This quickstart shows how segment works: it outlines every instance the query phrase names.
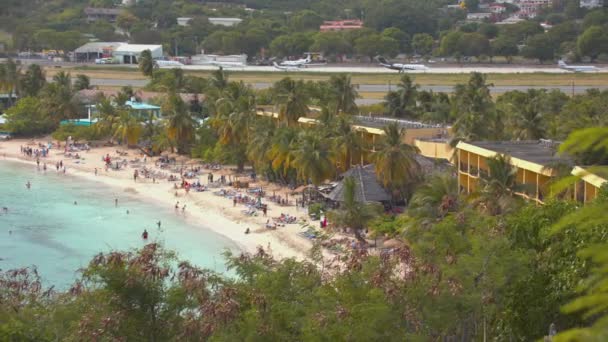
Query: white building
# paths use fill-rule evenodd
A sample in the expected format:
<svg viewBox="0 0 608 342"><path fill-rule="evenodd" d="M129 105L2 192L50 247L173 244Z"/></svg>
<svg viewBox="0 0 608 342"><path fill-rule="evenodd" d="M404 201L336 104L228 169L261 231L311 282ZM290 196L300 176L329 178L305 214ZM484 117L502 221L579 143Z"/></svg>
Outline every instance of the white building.
<svg viewBox="0 0 608 342"><path fill-rule="evenodd" d="M476 22L479 21L483 21L491 18L493 14L491 13L482 12L478 13L468 13L466 17L466 20L471 22L472 21Z"/></svg>
<svg viewBox="0 0 608 342"><path fill-rule="evenodd" d="M601 7L604 5L605 0L580 0L580 7L582 8L586 8L590 9L594 8Z"/></svg>
<svg viewBox="0 0 608 342"><path fill-rule="evenodd" d="M525 17L532 18L536 16L541 8L546 7L550 7L552 4L552 0L522 0L516 4L520 8L519 14Z"/></svg>
<svg viewBox="0 0 608 342"><path fill-rule="evenodd" d="M500 14L505 12L506 11L506 7L504 5L500 4L493 4L489 6L490 13L491 12L495 14Z"/></svg>
<svg viewBox="0 0 608 342"><path fill-rule="evenodd" d="M122 64L137 64L140 56L142 52L146 50L150 50L153 59L159 59L163 58L163 54L162 45L136 44L122 44L114 49L113 56L116 59Z"/></svg>
<svg viewBox="0 0 608 342"><path fill-rule="evenodd" d="M516 24L520 22L525 21L525 19L523 19L516 15L514 15L501 21L496 23L498 25L507 25Z"/></svg>
<svg viewBox="0 0 608 342"><path fill-rule="evenodd" d="M194 65L210 65L208 64L214 65L216 64L221 65L222 63L233 64L239 64L246 65L247 61L247 54L233 55L211 55L202 53L204 54L195 55L191 57L191 63Z"/></svg>
<svg viewBox="0 0 608 342"><path fill-rule="evenodd" d="M193 19L190 17L178 17L177 20L177 24L180 26L188 26L190 21Z"/></svg>
<svg viewBox="0 0 608 342"><path fill-rule="evenodd" d="M208 18L209 22L214 25L226 26L229 27L234 26L242 22L242 19L238 18Z"/></svg>

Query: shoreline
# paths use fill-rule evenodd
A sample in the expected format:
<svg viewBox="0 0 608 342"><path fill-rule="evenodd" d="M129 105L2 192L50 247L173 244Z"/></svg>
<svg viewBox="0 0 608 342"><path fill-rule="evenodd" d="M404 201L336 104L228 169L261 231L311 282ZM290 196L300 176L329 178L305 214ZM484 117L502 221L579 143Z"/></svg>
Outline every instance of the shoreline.
<svg viewBox="0 0 608 342"><path fill-rule="evenodd" d="M176 191L180 194L176 197L172 182L160 180L154 184L147 178L134 183L129 167L122 171L105 171L100 157L113 148L95 148L88 152L81 152L84 163L74 163L73 159L64 158L63 153L52 149L48 157L40 159L42 163L46 163L51 172L55 172L53 165L61 159L67 167L66 177L74 176L105 185L116 191L117 196L125 192L132 196L155 205L173 207L176 201L187 207L185 220L191 225L200 229L207 229L226 238L236 245L242 252L255 253L261 246L278 258L295 258L301 260L306 259L312 243L298 236L300 229L299 224L290 224L272 231L263 227L267 218L258 216L254 217L245 216L240 212L243 206L233 207L231 200L213 195L211 191L185 193L182 189ZM20 146L27 145L30 140L14 140L0 143L1 160L37 166L35 159L23 156L20 152ZM269 218L283 212L296 216L294 207L279 207L269 202ZM153 161L149 160L147 166L154 165ZM128 150L131 156L137 150ZM248 234L244 234L247 228L252 231ZM99 175L93 174L96 167ZM203 178L204 173L196 178ZM95 164L96 159L100 165Z"/></svg>

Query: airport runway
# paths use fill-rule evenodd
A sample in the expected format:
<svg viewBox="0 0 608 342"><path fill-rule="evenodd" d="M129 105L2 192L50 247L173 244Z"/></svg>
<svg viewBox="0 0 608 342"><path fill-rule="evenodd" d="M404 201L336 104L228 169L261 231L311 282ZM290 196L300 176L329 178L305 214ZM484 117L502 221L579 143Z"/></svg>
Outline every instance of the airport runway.
<svg viewBox="0 0 608 342"><path fill-rule="evenodd" d="M587 89L596 88L603 90L607 90L608 86L586 86L582 85L566 86L529 86L520 85L516 86L494 86L490 88L492 93L498 94L514 90L526 91L528 89L546 89L550 90L557 89L569 94L573 93L576 94L584 93ZM148 80L134 80L93 78L90 83L95 86L114 86L120 87L124 86L143 87L148 83ZM386 93L390 90L395 90L398 88L394 85L384 84L360 84L358 87L359 92ZM435 92L447 92L449 93L453 91L453 86L443 85L421 85L420 90L431 90ZM256 89L264 89L268 88L273 84L269 83L260 82L251 84Z"/></svg>
<svg viewBox="0 0 608 342"><path fill-rule="evenodd" d="M557 64L549 65L512 65L498 64L494 65L488 64L479 65L471 64L466 64L461 66L452 64L442 64L424 63L430 69L426 70L408 70L407 73L454 74L470 73L473 72L507 74L528 73L549 73L558 74L569 73L570 71L558 68ZM332 64L322 66L306 67L295 70L280 70L272 66L260 66L248 65L241 67L225 67L226 70L250 72L268 72L279 73L283 72L296 73L300 72L305 73L345 73L372 74L397 73L397 71L388 69L375 64L359 64L355 65L341 64ZM34 63L50 67L78 67L86 66L92 69L103 66L90 63L58 62L44 59L28 59L22 58L17 60L26 65ZM211 65L185 65L180 67L185 70L217 70L219 66ZM114 65L104 65L112 67L137 68L137 65L131 65L118 64ZM598 68L601 73L608 72L608 67L599 64ZM170 66L165 68L175 68L174 66ZM6 59L0 59L1 62Z"/></svg>
<svg viewBox="0 0 608 342"><path fill-rule="evenodd" d="M460 67L448 66L435 66L428 64L429 70L408 70L407 73L454 74L469 73L473 72L510 74L511 73L569 73L569 71L561 69L555 66L541 67L520 67L504 66L504 65L493 67L467 66ZM368 73L372 74L385 73L397 73L397 71L377 66L331 66L309 67L302 68L295 70L280 70L272 66L254 66L234 67L224 68L228 70L255 72L279 72L297 73L301 72L310 73L356 73L363 74ZM183 70L216 70L218 66L202 65L186 65L181 67ZM608 69L603 69L598 72L608 72Z"/></svg>

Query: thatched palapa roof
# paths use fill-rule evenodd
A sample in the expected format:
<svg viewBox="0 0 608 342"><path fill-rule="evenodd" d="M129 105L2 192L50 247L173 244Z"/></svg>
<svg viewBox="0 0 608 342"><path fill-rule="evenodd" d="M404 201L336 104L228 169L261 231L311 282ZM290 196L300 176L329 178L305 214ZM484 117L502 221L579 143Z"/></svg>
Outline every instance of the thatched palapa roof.
<svg viewBox="0 0 608 342"><path fill-rule="evenodd" d="M373 164L363 166L355 166L343 174L344 178L349 177L353 177L356 183L355 196L355 200L358 202L386 202L391 200L391 196L381 185L377 179ZM327 196L331 201L342 202L344 198L344 183L342 180Z"/></svg>

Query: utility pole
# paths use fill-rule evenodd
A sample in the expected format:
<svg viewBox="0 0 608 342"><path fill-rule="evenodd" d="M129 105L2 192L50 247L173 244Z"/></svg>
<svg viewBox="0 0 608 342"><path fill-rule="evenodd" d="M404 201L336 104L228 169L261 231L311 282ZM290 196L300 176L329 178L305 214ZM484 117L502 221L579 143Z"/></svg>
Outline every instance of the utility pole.
<svg viewBox="0 0 608 342"><path fill-rule="evenodd" d="M574 97L575 93L575 84L574 80L572 80L571 85L571 96Z"/></svg>

